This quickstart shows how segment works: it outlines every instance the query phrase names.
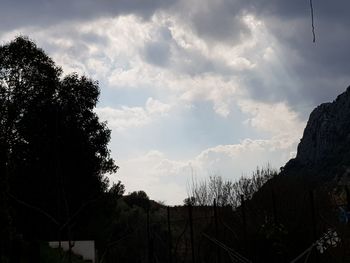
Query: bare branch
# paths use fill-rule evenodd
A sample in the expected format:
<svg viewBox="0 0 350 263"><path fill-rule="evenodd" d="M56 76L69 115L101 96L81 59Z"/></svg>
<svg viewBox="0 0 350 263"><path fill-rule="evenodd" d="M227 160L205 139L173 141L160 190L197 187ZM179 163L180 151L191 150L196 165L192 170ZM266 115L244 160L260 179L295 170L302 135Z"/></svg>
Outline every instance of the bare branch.
<svg viewBox="0 0 350 263"><path fill-rule="evenodd" d="M51 221L57 225L60 225L60 223L52 216L48 213L46 212L42 209L38 207L25 202L21 200L20 200L11 194L9 193L7 193L8 196L18 203L29 208L34 210L50 219Z"/></svg>

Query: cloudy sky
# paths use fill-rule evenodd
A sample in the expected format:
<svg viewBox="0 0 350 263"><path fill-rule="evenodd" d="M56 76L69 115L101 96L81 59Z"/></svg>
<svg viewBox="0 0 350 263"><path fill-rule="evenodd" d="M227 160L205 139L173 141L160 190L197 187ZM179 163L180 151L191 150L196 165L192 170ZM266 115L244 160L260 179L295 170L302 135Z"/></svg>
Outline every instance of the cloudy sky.
<svg viewBox="0 0 350 263"><path fill-rule="evenodd" d="M120 180L125 184L127 191L145 190L152 199L164 201L168 204L180 204L187 195L187 186L193 176L200 179L216 174L234 180L242 175L249 175L256 166L263 166L269 163L274 167L279 168L294 155L310 112L318 104L332 100L350 84L350 30L350 2L346 0L329 1L325 0L314 1L316 34L316 44L312 40L309 1L277 0L77 0L2 0L0 12L0 42L6 43L18 35L27 35L48 53L63 68L65 73L76 72L87 75L99 81L102 95L96 111L102 120L106 120L112 132L110 147L112 154L120 168L117 174L110 176L110 180Z"/></svg>

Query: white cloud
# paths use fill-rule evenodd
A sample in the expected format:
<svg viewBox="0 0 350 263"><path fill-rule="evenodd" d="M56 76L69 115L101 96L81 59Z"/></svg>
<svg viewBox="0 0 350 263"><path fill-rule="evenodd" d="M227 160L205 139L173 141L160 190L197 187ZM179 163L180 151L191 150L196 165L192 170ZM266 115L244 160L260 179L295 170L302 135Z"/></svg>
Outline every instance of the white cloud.
<svg viewBox="0 0 350 263"><path fill-rule="evenodd" d="M164 116L165 115L170 111L171 107L171 105L163 103L159 101L152 98L148 98L146 104L146 109L148 113L152 115L157 114Z"/></svg>
<svg viewBox="0 0 350 263"><path fill-rule="evenodd" d="M148 98L145 107L133 107L121 106L120 108L104 107L100 107L95 109L95 111L103 121L107 121L109 126L117 131L124 131L128 129L134 128L138 128L149 124L155 119L166 115L171 109L171 105L166 104L152 98Z"/></svg>
<svg viewBox="0 0 350 263"><path fill-rule="evenodd" d="M276 103L264 103L248 100L243 100L239 102L240 109L250 117L243 122L246 124L259 131L268 133L270 145L269 146L270 149L281 149L285 152L283 157L287 162L287 160L296 156L296 152L297 146L302 136L306 123L300 119L298 114L289 107L284 102Z"/></svg>
<svg viewBox="0 0 350 263"><path fill-rule="evenodd" d="M242 100L238 103L243 113L248 114L249 118L245 120L245 124L249 125L255 129L260 130L258 131L268 132L276 142L282 147L290 148L291 147L295 147L302 135L305 125L306 125L304 121L301 121L297 113L291 110L286 104L282 102L276 103L265 103L249 100Z"/></svg>
<svg viewBox="0 0 350 263"><path fill-rule="evenodd" d="M150 122L150 119L143 107L129 107L123 106L119 109L115 109L110 107L106 107L96 108L95 111L103 121L107 121L108 125L114 129L121 131L130 128L139 127L145 125Z"/></svg>
<svg viewBox="0 0 350 263"><path fill-rule="evenodd" d="M50 50L57 64L62 65L66 73L74 71L104 81L110 88L119 89L148 89L153 91L157 94L167 94L167 100L171 100L173 104L191 103L198 101L208 101L212 103L214 112L226 118L231 112L232 107L242 95L247 95L245 79L246 71L258 70L260 75L266 73L259 71L260 63L266 48L271 44L264 24L251 15L241 16L240 18L254 34L248 36L241 42L232 45L226 42L209 42L202 38L192 29L189 21L182 21L180 16L163 11L159 11L153 15L150 20L143 20L134 15L119 16L115 18L102 18L95 20L76 23L63 24L47 29L28 28L23 30L27 32ZM160 55L169 57L160 60L167 60L167 64L161 67L148 62L144 55L144 50L150 43L169 46L169 52ZM129 108L122 109L132 115L142 115L140 109L133 109ZM148 56L158 57L156 48Z"/></svg>
<svg viewBox="0 0 350 263"><path fill-rule="evenodd" d="M277 168L284 165L290 158L291 148L281 144L277 139L273 138L273 139L262 140L256 139L257 140L246 139L237 144L227 145L220 145L204 150L194 159L194 163L202 173L206 174L211 171L218 172L223 176L235 180L243 174L248 174L255 169L256 166L263 166L269 163L274 167Z"/></svg>

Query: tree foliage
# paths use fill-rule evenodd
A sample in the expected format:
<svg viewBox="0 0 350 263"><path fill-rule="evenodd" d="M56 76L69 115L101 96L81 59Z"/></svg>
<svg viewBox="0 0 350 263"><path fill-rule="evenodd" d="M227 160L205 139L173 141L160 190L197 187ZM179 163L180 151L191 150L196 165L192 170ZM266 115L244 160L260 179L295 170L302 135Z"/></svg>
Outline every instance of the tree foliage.
<svg viewBox="0 0 350 263"><path fill-rule="evenodd" d="M150 200L148 196L145 191L139 190L141 191L135 191L131 193L124 197L125 202L130 206L135 206L133 205L146 209L144 210L148 210L150 207Z"/></svg>
<svg viewBox="0 0 350 263"><path fill-rule="evenodd" d="M117 199L118 199L123 196L123 195L125 192L125 187L121 182L121 181L116 182L118 183L113 183L111 187L108 192L112 197L112 198Z"/></svg>
<svg viewBox="0 0 350 263"><path fill-rule="evenodd" d="M117 167L110 156L110 152L107 146L110 139L110 131L104 122L100 122L97 115L93 110L97 103L100 91L98 83L84 76L79 76L74 73L63 77L62 71L34 42L25 37L18 37L11 42L0 47L0 156L1 178L8 186L9 195L16 199L41 209L61 222L66 220L85 203L97 197L107 189L108 182L104 174L116 172ZM27 214L27 222L21 224L30 224L30 217L38 221L38 215L31 211L23 209L16 209L17 220L21 221L21 216ZM40 220L45 221L41 215ZM33 225L33 231L37 230Z"/></svg>

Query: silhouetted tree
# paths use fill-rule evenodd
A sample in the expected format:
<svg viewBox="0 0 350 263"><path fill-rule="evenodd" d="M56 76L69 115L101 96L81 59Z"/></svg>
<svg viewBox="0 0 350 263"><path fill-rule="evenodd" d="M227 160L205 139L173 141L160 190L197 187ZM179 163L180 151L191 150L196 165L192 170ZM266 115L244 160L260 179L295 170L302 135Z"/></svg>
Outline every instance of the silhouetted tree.
<svg viewBox="0 0 350 263"><path fill-rule="evenodd" d="M183 201L183 204L186 206L190 206L190 205L192 206L196 204L196 200L195 197L192 196L192 197L185 198Z"/></svg>
<svg viewBox="0 0 350 263"><path fill-rule="evenodd" d="M241 177L236 181L225 180L220 176L216 175L210 176L208 180L196 181L198 180L193 179L189 190L189 198L184 199L184 205L189 204L201 206L211 206L215 199L218 206L225 206L229 205L236 208L240 205L242 195L246 200L251 199L253 195L261 189L264 184L277 175L277 171L268 165L262 168L257 167L255 171L253 172L251 177Z"/></svg>
<svg viewBox="0 0 350 263"><path fill-rule="evenodd" d="M145 191L140 190L142 191L135 191L124 197L125 202L130 206L136 205L137 206L145 209L146 210L150 208L150 201L148 196Z"/></svg>
<svg viewBox="0 0 350 263"><path fill-rule="evenodd" d="M113 198L119 199L125 192L125 187L121 182L121 181L116 182L118 183L113 183L112 187L110 188L108 192L109 192L109 193L112 197Z"/></svg>
<svg viewBox="0 0 350 263"><path fill-rule="evenodd" d="M49 215L59 224L69 220L72 215L88 202L96 198L107 189L108 182L103 175L114 172L118 169L110 155L107 145L110 139L110 130L106 127L106 123L100 122L94 110L100 93L98 83L84 76L80 77L76 74L62 76L62 70L33 42L25 37L18 37L11 42L0 47L0 136L1 154L0 158L1 178L9 188L8 194L17 205L16 214L17 222L31 234L35 232L45 231Z"/></svg>

